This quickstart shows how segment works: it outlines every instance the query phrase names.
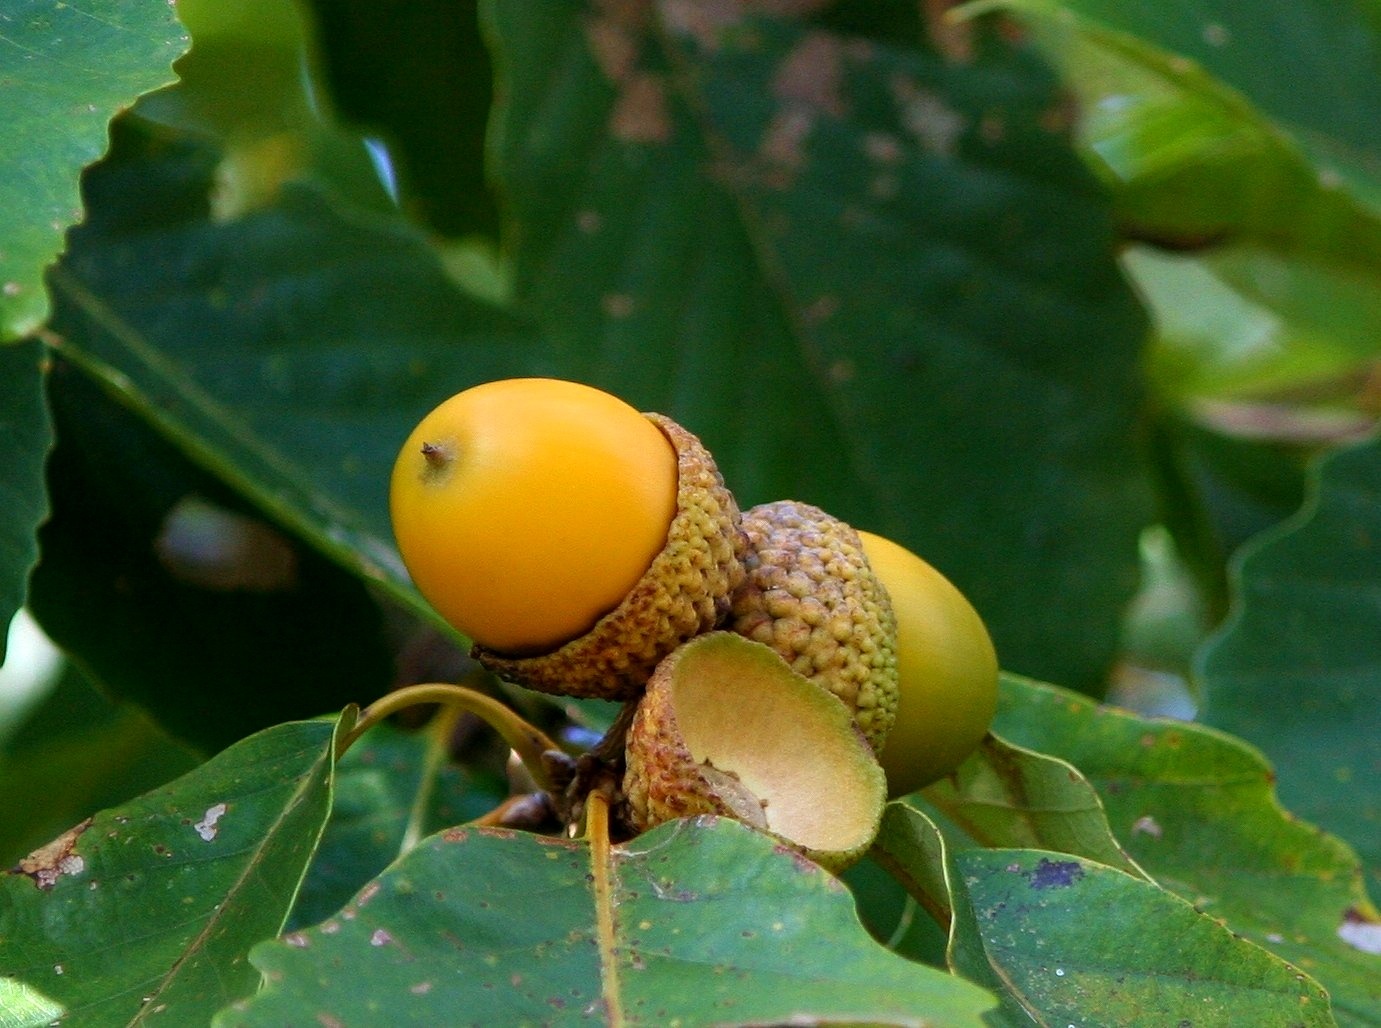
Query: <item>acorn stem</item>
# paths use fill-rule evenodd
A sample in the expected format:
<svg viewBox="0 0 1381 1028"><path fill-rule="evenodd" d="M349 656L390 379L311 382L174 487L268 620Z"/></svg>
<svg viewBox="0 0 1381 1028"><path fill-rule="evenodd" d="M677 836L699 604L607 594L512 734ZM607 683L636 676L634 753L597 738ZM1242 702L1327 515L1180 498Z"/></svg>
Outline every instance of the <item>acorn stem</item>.
<svg viewBox="0 0 1381 1028"><path fill-rule="evenodd" d="M596 863L607 863L610 846L610 798L603 789L595 789L586 798L584 834L593 851L593 858Z"/></svg>
<svg viewBox="0 0 1381 1028"><path fill-rule="evenodd" d="M468 687L445 683L427 683L406 687L387 694L364 710L355 726L340 739L337 749L338 758L369 729L393 713L419 704L438 703L474 713L488 723L504 740L523 762L540 788L551 791L555 788L548 774L542 754L559 748L544 732L527 722L509 708L493 698Z"/></svg>

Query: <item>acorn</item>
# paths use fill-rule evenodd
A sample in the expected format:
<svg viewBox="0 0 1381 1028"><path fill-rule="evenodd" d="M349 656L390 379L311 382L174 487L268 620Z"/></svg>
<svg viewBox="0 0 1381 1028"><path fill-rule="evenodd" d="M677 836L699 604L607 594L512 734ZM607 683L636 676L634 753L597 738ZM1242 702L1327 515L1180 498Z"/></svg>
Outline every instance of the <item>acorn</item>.
<svg viewBox="0 0 1381 1028"><path fill-rule="evenodd" d="M840 871L864 854L876 835L886 800L886 778L871 748L845 707L785 664L771 648L725 630L704 634L678 648L659 665L638 705L626 737L623 787L629 823L639 832L675 818L705 814L725 815L768 833L828 869Z"/></svg>
<svg viewBox="0 0 1381 1028"><path fill-rule="evenodd" d="M742 527L748 541L745 582L734 594L729 629L771 648L796 672L830 692L845 704L875 752L881 752L896 714L898 690L896 623L888 594L871 569L858 533L844 522L811 505L794 501L778 501L754 507L743 514Z"/></svg>
<svg viewBox="0 0 1381 1028"><path fill-rule="evenodd" d="M913 792L953 772L982 742L994 717L998 699L999 664L991 637L975 608L953 583L918 555L890 539L860 530L859 536L874 573L888 591L897 624L898 699L896 717L880 760L888 778L890 795L898 796Z"/></svg>
<svg viewBox="0 0 1381 1028"><path fill-rule="evenodd" d="M744 572L740 512L708 452L694 435L663 415L642 413L600 389L555 379L510 379L473 386L440 405L420 422L398 455L390 491L392 518L400 552L417 588L447 621L472 640L475 659L508 681L549 693L623 701L639 694L656 665L680 643L723 622Z"/></svg>

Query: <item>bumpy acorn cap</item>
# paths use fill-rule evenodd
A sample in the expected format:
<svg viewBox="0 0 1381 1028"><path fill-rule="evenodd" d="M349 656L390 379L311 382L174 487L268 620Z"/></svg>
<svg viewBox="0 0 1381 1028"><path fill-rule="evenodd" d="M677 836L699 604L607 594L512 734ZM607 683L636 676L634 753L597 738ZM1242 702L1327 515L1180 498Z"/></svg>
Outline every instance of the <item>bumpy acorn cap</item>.
<svg viewBox="0 0 1381 1028"><path fill-rule="evenodd" d="M476 645L471 654L485 666L504 679L547 693L614 700L629 700L641 691L657 664L685 640L720 625L729 612L732 593L743 582L746 541L740 528L740 511L710 455L697 437L664 415L645 414L667 436L677 454L677 510L670 525L666 544L625 598L586 633L548 653L528 656L505 654Z"/></svg>
<svg viewBox="0 0 1381 1028"><path fill-rule="evenodd" d="M886 800L886 776L847 710L814 684L791 671L771 649L722 630L703 635L683 645L659 665L638 705L626 739L624 788L629 822L640 831L675 818L709 813L728 816L775 835L792 848L832 870L839 871L863 855L876 835Z"/></svg>
<svg viewBox="0 0 1381 1028"><path fill-rule="evenodd" d="M777 501L752 508L743 515L742 525L749 542L744 585L734 594L730 629L774 649L796 672L824 687L845 703L876 753L881 751L895 716L899 688L896 651L896 623L886 590L872 572L856 530L814 506L793 501Z"/></svg>

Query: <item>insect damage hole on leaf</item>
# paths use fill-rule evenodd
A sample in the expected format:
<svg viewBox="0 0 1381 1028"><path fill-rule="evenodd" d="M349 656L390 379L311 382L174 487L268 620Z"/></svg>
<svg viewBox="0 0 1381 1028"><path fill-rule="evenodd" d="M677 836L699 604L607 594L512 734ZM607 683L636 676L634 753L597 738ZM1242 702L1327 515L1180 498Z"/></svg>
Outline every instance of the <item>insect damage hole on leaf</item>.
<svg viewBox="0 0 1381 1028"><path fill-rule="evenodd" d="M207 808L202 820L192 826L203 841L212 842L216 837L219 831L218 824L228 809L226 803L217 803Z"/></svg>
<svg viewBox="0 0 1381 1028"><path fill-rule="evenodd" d="M1344 942L1360 951L1374 955L1381 955L1381 920L1377 919L1374 912L1364 912L1352 907L1346 912L1337 932L1338 937Z"/></svg>

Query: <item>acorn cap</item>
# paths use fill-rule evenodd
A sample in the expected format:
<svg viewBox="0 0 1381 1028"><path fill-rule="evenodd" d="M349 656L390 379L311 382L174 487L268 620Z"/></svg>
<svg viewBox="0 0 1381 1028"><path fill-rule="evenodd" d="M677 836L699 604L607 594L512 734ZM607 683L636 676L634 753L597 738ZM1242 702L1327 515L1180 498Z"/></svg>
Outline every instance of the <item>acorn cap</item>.
<svg viewBox="0 0 1381 1028"><path fill-rule="evenodd" d="M840 871L865 853L877 832L886 798L886 776L847 710L815 685L791 671L771 649L726 631L705 634L683 645L658 667L635 713L626 739L624 788L629 822L640 831L674 818L709 813L730 817L766 831L830 870Z"/></svg>
<svg viewBox="0 0 1381 1028"><path fill-rule="evenodd" d="M505 679L547 693L613 700L631 699L640 692L658 663L684 641L719 625L729 613L732 593L743 581L746 541L739 527L740 513L710 454L695 435L661 414L645 414L667 436L677 454L677 509L668 530L667 542L623 601L582 635L547 653L513 656L475 645L471 654L488 669Z"/></svg>
<svg viewBox="0 0 1381 1028"><path fill-rule="evenodd" d="M744 585L734 594L730 629L772 648L798 673L830 691L847 705L875 752L880 752L895 717L898 693L895 620L887 592L871 570L856 530L816 507L793 501L777 501L752 508L743 515L742 527L749 541Z"/></svg>

